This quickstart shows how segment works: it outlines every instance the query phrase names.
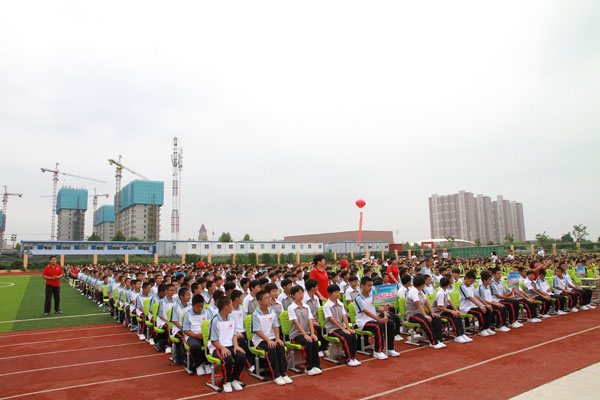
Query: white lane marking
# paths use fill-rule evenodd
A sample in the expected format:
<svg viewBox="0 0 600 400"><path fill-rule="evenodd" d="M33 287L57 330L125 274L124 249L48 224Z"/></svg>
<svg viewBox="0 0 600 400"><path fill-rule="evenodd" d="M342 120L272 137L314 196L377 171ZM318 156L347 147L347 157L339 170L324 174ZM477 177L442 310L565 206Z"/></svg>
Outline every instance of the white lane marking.
<svg viewBox="0 0 600 400"><path fill-rule="evenodd" d="M131 335L131 332L127 332L123 333L111 334L104 335L100 335L90 336L75 338L69 338L49 340L32 342L27 342L14 344L0 345L0 348L18 346L27 345L31 345L45 343L54 343L63 341L84 340L95 338L100 338L105 337L125 335Z"/></svg>
<svg viewBox="0 0 600 400"><path fill-rule="evenodd" d="M81 328L71 329L67 327L53 330L46 330L39 332L40 331L33 332L29 332L23 331L23 333L19 332L8 334L0 334L0 340L4 339L2 338L20 337L28 335L44 335L54 333L63 333L61 332L69 333L74 331L87 330L92 330L90 329L96 330L108 328L124 328L120 323L115 325L105 326L86 326L85 328Z"/></svg>
<svg viewBox="0 0 600 400"><path fill-rule="evenodd" d="M121 346L137 345L146 344L145 340L139 342L120 344L114 344L103 346L93 347L79 348L66 350L62 350L49 352L26 354L18 355L14 356L0 357L0 360L19 358L37 356L52 354L71 352L78 351L83 351L99 349L110 348Z"/></svg>
<svg viewBox="0 0 600 400"><path fill-rule="evenodd" d="M0 282L0 288L5 288L14 286L15 284L11 282Z"/></svg>
<svg viewBox="0 0 600 400"><path fill-rule="evenodd" d="M47 317L28 319L17 320L5 321L0 321L0 324L8 323L23 322L35 321L42 320L48 320L59 319L72 318L85 317L103 315L108 315L110 314L102 313L96 313L92 314L75 315L69 316L51 317Z"/></svg>

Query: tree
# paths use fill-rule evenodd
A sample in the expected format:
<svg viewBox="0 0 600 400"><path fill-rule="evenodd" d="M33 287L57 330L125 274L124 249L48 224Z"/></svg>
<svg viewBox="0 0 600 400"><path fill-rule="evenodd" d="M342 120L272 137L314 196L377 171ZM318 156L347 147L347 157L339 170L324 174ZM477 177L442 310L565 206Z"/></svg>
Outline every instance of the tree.
<svg viewBox="0 0 600 400"><path fill-rule="evenodd" d="M101 241L101 237L96 233L91 233L93 234L88 237L88 241Z"/></svg>
<svg viewBox="0 0 600 400"><path fill-rule="evenodd" d="M574 242L574 240L570 233L571 232L568 232L562 236L560 240L562 242Z"/></svg>
<svg viewBox="0 0 600 400"><path fill-rule="evenodd" d="M248 233L246 233L243 238L242 240L245 241L253 241L253 240Z"/></svg>
<svg viewBox="0 0 600 400"><path fill-rule="evenodd" d="M16 243L15 248L15 250L19 251L21 246L20 247L20 243Z"/></svg>
<svg viewBox="0 0 600 400"><path fill-rule="evenodd" d="M490 241L486 244L489 245L495 245L494 241Z"/></svg>
<svg viewBox="0 0 600 400"><path fill-rule="evenodd" d="M220 235L219 240L219 242L233 242L233 239L230 233L228 232L224 232Z"/></svg>
<svg viewBox="0 0 600 400"><path fill-rule="evenodd" d="M476 238L474 242L477 247L480 247L481 245L482 244L480 239L478 238Z"/></svg>
<svg viewBox="0 0 600 400"><path fill-rule="evenodd" d="M454 237L450 235L446 235L445 238L446 241L448 241L448 247L453 247L454 245L455 238Z"/></svg>
<svg viewBox="0 0 600 400"><path fill-rule="evenodd" d="M507 234L504 239L506 244L507 243L512 244L514 241L514 235L512 234Z"/></svg>
<svg viewBox="0 0 600 400"><path fill-rule="evenodd" d="M545 232L536 234L536 240L540 246L545 248L549 246L551 241L547 233L544 231Z"/></svg>
<svg viewBox="0 0 600 400"><path fill-rule="evenodd" d="M124 234L119 230L112 239L112 241L126 241L126 238Z"/></svg>
<svg viewBox="0 0 600 400"><path fill-rule="evenodd" d="M136 237L130 237L130 238L126 240L128 241L138 241L136 242L142 241L142 240Z"/></svg>
<svg viewBox="0 0 600 400"><path fill-rule="evenodd" d="M579 241L584 241L588 234L587 230L587 226L583 225L584 224L581 224L573 226L573 230L572 233L576 241L581 242Z"/></svg>

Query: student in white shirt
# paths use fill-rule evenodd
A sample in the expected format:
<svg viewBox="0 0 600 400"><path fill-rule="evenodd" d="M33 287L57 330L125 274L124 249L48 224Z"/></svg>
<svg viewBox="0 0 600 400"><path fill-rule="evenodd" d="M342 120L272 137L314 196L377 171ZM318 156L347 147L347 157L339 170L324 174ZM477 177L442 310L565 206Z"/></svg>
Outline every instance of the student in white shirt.
<svg viewBox="0 0 600 400"><path fill-rule="evenodd" d="M406 274L405 274L400 277L400 286L397 293L397 297L400 298L405 298L407 292L412 285L412 279L410 275Z"/></svg>
<svg viewBox="0 0 600 400"><path fill-rule="evenodd" d="M348 286L345 292L345 300L348 304L353 302L355 298L359 295L360 291L358 288L358 277L354 275L352 275L351 277L350 275Z"/></svg>
<svg viewBox="0 0 600 400"><path fill-rule="evenodd" d="M286 278L281 281L282 291L277 297L277 302L282 305L283 311L287 311L288 307L292 304L293 300L291 296L291 288L293 287L291 279Z"/></svg>
<svg viewBox="0 0 600 400"><path fill-rule="evenodd" d="M148 282L144 282L142 286L142 292L137 296L135 302L135 310L138 317L142 317L142 321L139 328L138 335L139 339L142 340L146 339L145 333L147 328L146 328L144 312L144 303L146 300L150 300L151 286Z"/></svg>
<svg viewBox="0 0 600 400"><path fill-rule="evenodd" d="M423 291L425 284L425 277L421 275L416 275L413 280L413 286L406 292L406 314L409 322L418 323L422 328L430 342L430 348L439 349L446 347L442 341L443 337L442 332L442 324L440 316L434 313L432 307Z"/></svg>
<svg viewBox="0 0 600 400"><path fill-rule="evenodd" d="M244 298L243 303L243 307L244 311L247 315L251 315L258 306L259 304L256 298L256 294L261 290L260 283L258 280L252 280L249 284L250 293Z"/></svg>
<svg viewBox="0 0 600 400"><path fill-rule="evenodd" d="M340 340L343 346L346 357L346 361L347 365L352 367L362 365L356 358L357 345L356 342L356 335L354 331L351 327L343 305L339 300L340 292L339 288L335 285L329 285L328 290L329 298L323 307L323 311L325 320L325 328L328 335L336 337Z"/></svg>
<svg viewBox="0 0 600 400"><path fill-rule="evenodd" d="M492 308L492 315L495 319L496 327L496 331L501 332L507 332L511 330L506 326L508 323L508 311L504 305L496 301L494 301L491 288L492 278L490 272L486 270L481 272L481 283L477 290L477 299L488 307Z"/></svg>
<svg viewBox="0 0 600 400"><path fill-rule="evenodd" d="M553 294L552 290L550 286L546 280L546 272L544 269L540 269L538 278L536 281L536 285L539 291L540 291L549 297L549 298L554 299L554 308L557 315L566 315L567 313L563 311L563 309L567 302L566 302L564 297L559 295Z"/></svg>
<svg viewBox="0 0 600 400"><path fill-rule="evenodd" d="M321 374L319 355L319 340L314 329L314 316L308 306L303 303L304 291L301 287L297 286L291 289L291 295L294 301L288 308L288 314L291 325L289 336L292 343L301 345L306 358L306 371L309 376Z"/></svg>
<svg viewBox="0 0 600 400"><path fill-rule="evenodd" d="M174 295L176 294L175 286L169 283L166 287L166 294L160 301L156 316L154 316L155 320L155 326L164 330L162 334L157 333L154 338L155 342L155 349L160 352L164 351L168 354L172 351L170 346L167 346L169 338L168 327L168 320L167 315L168 311L174 307L175 303Z"/></svg>
<svg viewBox="0 0 600 400"><path fill-rule="evenodd" d="M196 369L197 375L211 374L211 369L205 356L201 326L203 322L207 320L207 316L204 309L204 299L202 295L194 295L192 299L192 308L185 313L182 328L184 335L184 339L190 349L190 351L194 365L191 369Z"/></svg>
<svg viewBox="0 0 600 400"><path fill-rule="evenodd" d="M493 277L490 287L491 285L492 300L504 305L506 308L508 315L508 321L512 330L524 326L517 321L520 307L519 302L513 292L505 290L502 280L502 272L499 266L493 269Z"/></svg>
<svg viewBox="0 0 600 400"><path fill-rule="evenodd" d="M285 350L285 344L280 340L279 323L276 313L268 308L271 300L266 291L259 291L256 296L259 306L252 314L252 331L254 335L252 339L253 346L264 350L271 371L273 375L274 381L277 385L283 385L293 383L292 379L286 375L287 366Z"/></svg>
<svg viewBox="0 0 600 400"><path fill-rule="evenodd" d="M175 300L175 304L172 309L171 318L170 322L173 324L171 334L179 340L179 343L175 343L173 347L173 361L171 365L183 365L184 361L184 350L183 341L182 322L181 320L183 316L191 307L190 301L191 299L191 294L190 290L186 288L181 288L179 292L178 300Z"/></svg>
<svg viewBox="0 0 600 400"><path fill-rule="evenodd" d="M569 284L567 279L564 273L562 262L556 269L556 274L553 279L553 290L556 295L566 296L567 300L567 306L570 312L578 312L577 303L578 305L579 297L576 292L570 290Z"/></svg>
<svg viewBox="0 0 600 400"><path fill-rule="evenodd" d="M234 390L239 391L243 390L243 384L239 379L246 363L246 356L245 352L238 344L238 337L236 330L234 318L230 315L233 310L231 298L223 296L217 300L218 313L211 319L209 328L210 336L208 346L208 351L215 357L220 359L224 368L223 385L223 391L228 393Z"/></svg>
<svg viewBox="0 0 600 400"><path fill-rule="evenodd" d="M460 302L459 306L460 310L463 314L472 314L477 318L479 326L479 336L486 336L495 335L494 331L490 330L491 322L491 314L492 306L488 307L484 304L475 298L475 291L473 284L476 278L475 272L470 271L465 274L463 282L459 289L460 297Z"/></svg>
<svg viewBox="0 0 600 400"><path fill-rule="evenodd" d="M444 276L440 281L440 286L433 302L433 311L440 314L442 317L446 318L453 328L455 335L454 341L458 343L467 343L472 341L465 333L460 311L457 310L449 296L451 284L450 283L450 278Z"/></svg>
<svg viewBox="0 0 600 400"><path fill-rule="evenodd" d="M540 318L549 318L548 312L552 303L550 297L538 289L536 284L535 277L535 271L529 270L527 273L527 279L524 284L525 293L532 298L537 301L542 302L540 314Z"/></svg>

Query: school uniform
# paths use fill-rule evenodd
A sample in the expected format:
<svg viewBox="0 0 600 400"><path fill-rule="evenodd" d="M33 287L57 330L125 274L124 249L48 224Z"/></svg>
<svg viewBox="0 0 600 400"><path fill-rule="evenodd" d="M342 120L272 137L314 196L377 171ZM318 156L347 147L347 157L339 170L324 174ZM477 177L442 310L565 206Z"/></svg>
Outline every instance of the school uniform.
<svg viewBox="0 0 600 400"><path fill-rule="evenodd" d="M277 298L277 302L281 304L282 305L283 311L287 311L290 305L293 303L293 299L284 292L282 292Z"/></svg>
<svg viewBox="0 0 600 400"><path fill-rule="evenodd" d="M318 316L318 309L320 306L320 300L317 295L309 296L306 291L304 296L303 303L308 306L313 316ZM323 336L323 327L319 326L321 325L313 319L314 325L315 334L316 334L321 344L319 350L319 351L323 351L327 349L328 345Z"/></svg>
<svg viewBox="0 0 600 400"><path fill-rule="evenodd" d="M248 343L246 337L246 331L244 323L244 320L247 314L245 312L241 304L236 308L238 309L234 308L231 314L230 314L235 322L236 334L238 334L238 345L240 347L244 350L246 354L250 354ZM247 361L248 366L250 366L249 362ZM241 338L239 335L241 333Z"/></svg>
<svg viewBox="0 0 600 400"><path fill-rule="evenodd" d="M154 337L156 348L163 352L166 346L170 345L170 342L168 328L168 320L167 315L168 311L174 307L175 303L175 298L170 300L166 296L160 300L159 305L155 319L155 325L157 328L161 328L165 331L162 333L156 333Z"/></svg>
<svg viewBox="0 0 600 400"><path fill-rule="evenodd" d="M499 328L508 324L508 312L506 307L502 307L495 305L491 305L492 309L493 309L492 314L495 320L495 325ZM491 288L491 284L487 288L483 284L478 287L477 291L477 295L481 298L487 302L492 302L493 298Z"/></svg>
<svg viewBox="0 0 600 400"><path fill-rule="evenodd" d="M583 306L590 305L591 300L593 293L590 289L586 288L571 288L571 290L576 292L578 294L579 298L579 303ZM569 274L563 274L565 275L567 280L570 285L574 285L573 281Z"/></svg>
<svg viewBox="0 0 600 400"><path fill-rule="evenodd" d="M546 315L549 310L551 305L551 301L543 297L536 294L533 290L538 290L536 282L531 280L532 279L527 279L524 284L525 292L527 295L533 298L538 301L542 301L541 309L540 311L541 315Z"/></svg>
<svg viewBox="0 0 600 400"><path fill-rule="evenodd" d="M406 292L406 316L408 317L408 321L414 323L418 323L422 328L431 344L434 345L441 342L443 338L442 331L442 323L440 318L429 313L427 314L432 318L431 322L422 314L416 304L418 301L425 309L426 297L424 293L413 286Z"/></svg>
<svg viewBox="0 0 600 400"><path fill-rule="evenodd" d="M182 330L174 324L172 326L171 335L179 339L179 343L175 343L173 351L173 362L177 364L182 364L184 361L184 347L183 345L184 339ZM170 322L176 321L182 324L182 318L189 309L191 309L191 304L182 305L182 303L178 300L176 300L172 310Z"/></svg>
<svg viewBox="0 0 600 400"><path fill-rule="evenodd" d="M255 333L260 331L269 339L273 341L277 339L275 335L274 329L280 326L278 319L274 312L270 309L265 315L259 306L252 314L252 333L254 333L252 340L253 346L261 349L265 351L265 357L270 370L274 378L282 377L286 375L287 366L285 348L283 345L276 343L275 348L270 348L266 342Z"/></svg>
<svg viewBox="0 0 600 400"><path fill-rule="evenodd" d="M191 337L185 334L185 331L191 331L197 334L202 332L201 326L203 322L207 320L207 315L204 309L203 311L197 315L192 308L185 313L182 326L184 333L184 339L187 344L194 363L194 369L202 365L207 363L206 355L203 349L203 339Z"/></svg>
<svg viewBox="0 0 600 400"><path fill-rule="evenodd" d="M462 318L459 316L455 316L450 312L446 311L442 311L437 307L440 306L448 309L452 309L449 305L451 300L449 296L450 291L447 289L440 288L436 294L432 306L435 313L438 313L448 320L449 323L451 324L456 337L461 336L465 334Z"/></svg>
<svg viewBox="0 0 600 400"><path fill-rule="evenodd" d="M225 320L218 312L211 320L209 328L210 335L208 345L208 351L215 357L220 359L224 368L223 384L236 380L239 381L241 374L246 363L246 356L243 352L234 350L233 336L238 334L236 332L235 322L231 314L227 315ZM222 351L214 346L212 342L218 342L225 347L231 352L227 357L223 356Z"/></svg>
<svg viewBox="0 0 600 400"><path fill-rule="evenodd" d="M212 304L205 308L205 311L207 315L207 320L212 320L212 319L218 312L218 308L213 304Z"/></svg>
<svg viewBox="0 0 600 400"><path fill-rule="evenodd" d="M135 303L135 311L138 317L143 317L143 319L141 323L140 324L138 334L142 335L145 334L146 328L144 312L140 310L144 310L144 304L145 300L149 300L151 296L144 296L140 293L136 298Z"/></svg>
<svg viewBox="0 0 600 400"><path fill-rule="evenodd" d="M325 321L325 328L328 335L337 337L342 342L346 357L346 362L347 362L355 358L357 347L357 339L355 333L347 334L345 333L329 320L332 316L340 325L344 326L344 321L343 316L346 312L342 302L338 300L335 304L330 298L324 305L323 310Z"/></svg>
<svg viewBox="0 0 600 400"><path fill-rule="evenodd" d="M556 312L563 309L566 303L565 298L562 296L554 294L553 293L551 288L547 281L538 277L536 284L539 290L545 293L555 300L554 308Z"/></svg>
<svg viewBox="0 0 600 400"><path fill-rule="evenodd" d="M257 300L251 295L249 295L244 298L242 306L243 306L244 311L247 315L251 315L259 305Z"/></svg>
<svg viewBox="0 0 600 400"><path fill-rule="evenodd" d="M383 352L383 341L386 340L386 324L373 319L364 312L367 311L373 315L377 315L376 309L373 303L373 296L368 296L366 297L361 293L354 299L356 315L356 324L360 330L370 331L374 333L375 343L375 352ZM388 319L387 326L388 331L393 335L396 330L395 324L392 319ZM387 343L387 350L394 350L394 340L388 338Z"/></svg>
<svg viewBox="0 0 600 400"><path fill-rule="evenodd" d="M400 285L400 286L397 293L397 297L400 298L405 298L407 292L410 287L406 287L402 285Z"/></svg>
<svg viewBox="0 0 600 400"><path fill-rule="evenodd" d="M428 296L435 293L435 289L433 285L425 285L423 289L423 293L427 296Z"/></svg>
<svg viewBox="0 0 600 400"><path fill-rule="evenodd" d="M299 305L294 302L288 307L288 314L291 325L289 336L292 342L293 343L302 345L306 360L306 370L308 371L315 367L320 368L319 355L319 345L317 341L307 341L303 334L293 321L297 321L306 334L310 336L309 320L314 320L314 316L307 304L303 304Z"/></svg>
<svg viewBox="0 0 600 400"><path fill-rule="evenodd" d="M358 295L360 294L360 289L359 291L358 286L355 288L354 289L350 286L349 285L345 292L345 298L347 303L353 302Z"/></svg>
<svg viewBox="0 0 600 400"><path fill-rule="evenodd" d="M473 315L477 318L479 325L479 331L486 330L490 328L491 324L490 311L483 312L477 305L468 299L475 297L475 290L473 285L468 286L463 283L459 289L460 297L459 310L464 314L469 314Z"/></svg>
<svg viewBox="0 0 600 400"><path fill-rule="evenodd" d="M505 288L503 282L492 279L492 284L491 282L490 288L492 296L492 300L499 303L504 305L506 309L508 321L511 325L517 320L520 307L517 299L512 300L510 299L503 299L496 296L498 295L503 296L507 296L510 294L505 294Z"/></svg>
<svg viewBox="0 0 600 400"><path fill-rule="evenodd" d="M427 275L431 276L431 269L429 267L425 266L423 266L420 271L420 274L424 276Z"/></svg>
<svg viewBox="0 0 600 400"><path fill-rule="evenodd" d="M564 273L562 278L560 278L556 274L553 279L553 290L555 294L565 296L567 299L567 305L569 309L573 309L573 308L577 307L578 302L580 299L578 294L573 292L568 294L565 290L569 290L569 286L568 281Z"/></svg>

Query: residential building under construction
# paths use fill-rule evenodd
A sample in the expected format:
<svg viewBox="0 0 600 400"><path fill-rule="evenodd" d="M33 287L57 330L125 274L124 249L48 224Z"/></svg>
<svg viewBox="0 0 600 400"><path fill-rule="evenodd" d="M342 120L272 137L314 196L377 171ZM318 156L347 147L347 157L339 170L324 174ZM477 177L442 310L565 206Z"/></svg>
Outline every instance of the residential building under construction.
<svg viewBox="0 0 600 400"><path fill-rule="evenodd" d="M159 240L160 228L160 209L164 201L164 182L160 181L138 180L134 180L121 189L120 194L120 206L118 211L119 227L124 236L128 239L133 238L146 241L155 241Z"/></svg>
<svg viewBox="0 0 600 400"><path fill-rule="evenodd" d="M102 241L108 241L112 240L115 235L115 222L114 205L103 205L95 212L94 219L94 223L93 232L99 236Z"/></svg>
<svg viewBox="0 0 600 400"><path fill-rule="evenodd" d="M79 189L64 187L58 191L57 200L56 213L58 217L57 232L58 240L84 240L85 224L85 214L87 207L88 191L85 189Z"/></svg>

